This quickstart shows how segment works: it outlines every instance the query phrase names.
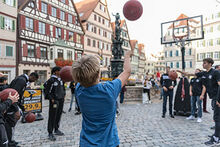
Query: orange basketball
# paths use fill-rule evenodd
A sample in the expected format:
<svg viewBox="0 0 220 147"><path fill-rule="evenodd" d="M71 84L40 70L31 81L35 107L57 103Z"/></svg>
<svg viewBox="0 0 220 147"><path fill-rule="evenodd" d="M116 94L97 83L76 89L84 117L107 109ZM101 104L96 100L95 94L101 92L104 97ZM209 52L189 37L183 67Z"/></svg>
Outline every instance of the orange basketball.
<svg viewBox="0 0 220 147"><path fill-rule="evenodd" d="M61 79L65 82L69 82L73 81L73 80L71 72L72 68L71 66L67 66L63 67L60 71L60 75Z"/></svg>
<svg viewBox="0 0 220 147"><path fill-rule="evenodd" d="M175 70L171 70L169 73L169 78L172 80L176 80L178 76L178 75Z"/></svg>
<svg viewBox="0 0 220 147"><path fill-rule="evenodd" d="M36 117L34 113L30 112L28 112L25 117L26 122L31 123L35 121L36 119Z"/></svg>
<svg viewBox="0 0 220 147"><path fill-rule="evenodd" d="M140 18L143 12L143 8L140 2L136 0L128 0L130 1L126 2L123 8L123 13L126 18L131 21L134 21Z"/></svg>
<svg viewBox="0 0 220 147"><path fill-rule="evenodd" d="M4 100L8 99L10 91L12 96L16 94L18 92L16 90L11 88L8 88L0 92L0 97L1 101L6 101Z"/></svg>

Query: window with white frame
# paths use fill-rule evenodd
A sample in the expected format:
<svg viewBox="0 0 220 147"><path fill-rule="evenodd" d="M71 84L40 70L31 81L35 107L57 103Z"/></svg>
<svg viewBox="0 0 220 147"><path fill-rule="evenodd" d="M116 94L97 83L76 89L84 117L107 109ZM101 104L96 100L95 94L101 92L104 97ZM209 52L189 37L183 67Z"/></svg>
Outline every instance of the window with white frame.
<svg viewBox="0 0 220 147"><path fill-rule="evenodd" d="M10 6L15 6L16 2L15 0L4 0L5 3Z"/></svg>
<svg viewBox="0 0 220 147"><path fill-rule="evenodd" d="M47 4L43 2L41 2L41 11L45 13L47 13Z"/></svg>
<svg viewBox="0 0 220 147"><path fill-rule="evenodd" d="M96 40L93 40L93 47L96 47Z"/></svg>
<svg viewBox="0 0 220 147"><path fill-rule="evenodd" d="M45 34L45 28L46 30L45 25L46 27L45 23L39 22L39 33L44 34Z"/></svg>
<svg viewBox="0 0 220 147"><path fill-rule="evenodd" d="M50 51L50 60L53 60L54 56L53 48L51 48Z"/></svg>
<svg viewBox="0 0 220 147"><path fill-rule="evenodd" d="M105 5L104 7L101 3L100 5L100 11L101 9L104 13L105 11Z"/></svg>
<svg viewBox="0 0 220 147"><path fill-rule="evenodd" d="M40 58L45 59L47 59L47 48L45 47L40 47L40 49L41 53Z"/></svg>
<svg viewBox="0 0 220 147"><path fill-rule="evenodd" d="M103 36L103 31L104 30L100 29L100 33L102 34L99 35Z"/></svg>
<svg viewBox="0 0 220 147"><path fill-rule="evenodd" d="M220 52L214 52L214 59L219 59L220 56L219 55Z"/></svg>
<svg viewBox="0 0 220 147"><path fill-rule="evenodd" d="M179 68L179 62L176 62L176 68Z"/></svg>
<svg viewBox="0 0 220 147"><path fill-rule="evenodd" d="M102 42L100 40L99 45L99 49L102 49Z"/></svg>
<svg viewBox="0 0 220 147"><path fill-rule="evenodd" d="M199 56L199 60L203 60L205 58L205 54L204 53L200 53Z"/></svg>
<svg viewBox="0 0 220 147"><path fill-rule="evenodd" d="M71 23L73 22L72 19L73 18L71 14L68 14L68 22Z"/></svg>
<svg viewBox="0 0 220 147"><path fill-rule="evenodd" d="M91 46L91 39L87 38L87 46Z"/></svg>
<svg viewBox="0 0 220 147"><path fill-rule="evenodd" d="M60 18L61 20L65 20L65 12L64 11L60 11Z"/></svg>
<svg viewBox="0 0 220 147"><path fill-rule="evenodd" d="M103 43L103 49L106 50L106 45L107 44Z"/></svg>
<svg viewBox="0 0 220 147"><path fill-rule="evenodd" d="M6 57L12 57L13 55L13 46L10 46L6 45Z"/></svg>
<svg viewBox="0 0 220 147"><path fill-rule="evenodd" d="M25 21L26 21L25 25L26 23L26 29L29 30L33 31L33 19L26 17Z"/></svg>
<svg viewBox="0 0 220 147"><path fill-rule="evenodd" d="M12 21L13 20L8 17L5 17L5 30L12 30L13 27L11 26L13 26Z"/></svg>
<svg viewBox="0 0 220 147"><path fill-rule="evenodd" d="M28 57L35 57L35 49L34 45L28 45Z"/></svg>
<svg viewBox="0 0 220 147"><path fill-rule="evenodd" d="M67 58L68 60L72 60L72 51L67 50Z"/></svg>
<svg viewBox="0 0 220 147"><path fill-rule="evenodd" d="M171 62L170 65L171 68L173 68L173 62Z"/></svg>
<svg viewBox="0 0 220 147"><path fill-rule="evenodd" d="M188 52L188 55L192 55L192 49L190 48Z"/></svg>
<svg viewBox="0 0 220 147"><path fill-rule="evenodd" d="M76 36L76 43L79 43L80 45L81 41L81 37L78 33Z"/></svg>
<svg viewBox="0 0 220 147"><path fill-rule="evenodd" d="M209 52L206 54L206 58L211 58L211 52Z"/></svg>
<svg viewBox="0 0 220 147"><path fill-rule="evenodd" d="M63 53L63 49L58 49L57 52L58 58L63 58L64 57Z"/></svg>
<svg viewBox="0 0 220 147"><path fill-rule="evenodd" d="M189 62L189 67L192 68L192 61Z"/></svg>
<svg viewBox="0 0 220 147"><path fill-rule="evenodd" d="M61 28L56 27L56 38L60 38L61 36Z"/></svg>
<svg viewBox="0 0 220 147"><path fill-rule="evenodd" d="M61 2L65 4L66 2L66 0L61 0Z"/></svg>
<svg viewBox="0 0 220 147"><path fill-rule="evenodd" d="M217 41L217 45L220 45L220 38L218 38Z"/></svg>
<svg viewBox="0 0 220 147"><path fill-rule="evenodd" d="M73 41L74 37L74 33L73 32L69 32L69 41Z"/></svg>
<svg viewBox="0 0 220 147"><path fill-rule="evenodd" d="M52 7L52 15L53 17L57 17L57 9L54 7Z"/></svg>

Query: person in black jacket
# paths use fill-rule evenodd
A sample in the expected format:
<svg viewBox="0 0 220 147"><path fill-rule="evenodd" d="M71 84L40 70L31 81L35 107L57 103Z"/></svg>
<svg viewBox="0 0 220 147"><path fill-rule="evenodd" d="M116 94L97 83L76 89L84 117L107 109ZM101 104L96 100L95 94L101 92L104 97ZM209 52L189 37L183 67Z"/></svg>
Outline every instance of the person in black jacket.
<svg viewBox="0 0 220 147"><path fill-rule="evenodd" d="M75 97L75 95L74 90L75 92L75 85L76 85L73 80L72 82L70 82L69 88L71 89L71 93L72 95L69 109L68 111L70 112L72 108L72 103L73 105L74 97L75 99L75 115L81 114L79 106L76 98Z"/></svg>
<svg viewBox="0 0 220 147"><path fill-rule="evenodd" d="M23 102L23 95L27 85L29 85L29 83L35 82L39 77L37 73L35 72L34 72L29 75L29 76L26 74L21 75L17 77L10 83L9 88L11 88L15 89L18 93L20 98L17 103L12 104L5 114L4 116L5 118L5 125L8 137L9 142L9 146L16 146L17 142L12 140L13 132L12 134L13 127L15 127L17 122L20 118L20 110L21 108L23 112L24 111Z"/></svg>
<svg viewBox="0 0 220 147"><path fill-rule="evenodd" d="M19 98L19 97L18 93L16 93L12 96L10 92L9 95L8 99L3 102L0 101L0 147L8 147L8 143L9 143L6 130L5 127L4 114L7 110L12 104L13 103L17 102Z"/></svg>
<svg viewBox="0 0 220 147"><path fill-rule="evenodd" d="M64 102L64 98L66 94L65 91L64 83L63 82L60 78L60 72L61 68L59 67L54 67L51 72L52 74L51 78L48 80L45 89L46 89L45 92L46 97L49 99L49 111L48 126L49 140L54 141L56 140L56 138L53 133L54 130L55 135L63 136L65 134L59 130L59 126L62 113L63 109Z"/></svg>
<svg viewBox="0 0 220 147"><path fill-rule="evenodd" d="M7 78L5 77L0 77L0 91L2 91L7 88L10 86L7 84Z"/></svg>
<svg viewBox="0 0 220 147"><path fill-rule="evenodd" d="M163 90L163 107L162 118L165 118L166 109L167 99L168 95L169 97L169 109L170 117L174 118L174 116L172 112L173 95L173 90L176 85L176 81L177 80L173 81L169 78L168 74L170 70L170 68L168 65L166 68L166 73L161 76L160 82L162 86Z"/></svg>
<svg viewBox="0 0 220 147"><path fill-rule="evenodd" d="M204 81L205 84L204 85L208 94L210 99L212 100L211 103L212 109L214 110L214 114L213 118L215 122L215 128L214 126L215 131L213 135L209 136L210 138L210 140L206 142L205 141L205 145L211 145L218 144L220 141L220 71L218 70L213 69L212 66L214 63L213 59L211 58L207 58L203 59L203 68L207 70L202 72L196 73L197 78L198 77L202 77ZM177 71L186 75L193 75L182 71Z"/></svg>

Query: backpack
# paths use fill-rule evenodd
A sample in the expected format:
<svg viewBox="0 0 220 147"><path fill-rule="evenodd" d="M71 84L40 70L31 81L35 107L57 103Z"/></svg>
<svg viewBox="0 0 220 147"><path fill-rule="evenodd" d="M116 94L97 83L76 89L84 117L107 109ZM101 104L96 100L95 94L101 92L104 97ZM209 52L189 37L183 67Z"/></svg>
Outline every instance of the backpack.
<svg viewBox="0 0 220 147"><path fill-rule="evenodd" d="M50 88L46 88L48 87L48 81L50 80L47 80L43 85L43 91L44 97L47 101L49 98L48 96L51 91L53 87L53 83Z"/></svg>

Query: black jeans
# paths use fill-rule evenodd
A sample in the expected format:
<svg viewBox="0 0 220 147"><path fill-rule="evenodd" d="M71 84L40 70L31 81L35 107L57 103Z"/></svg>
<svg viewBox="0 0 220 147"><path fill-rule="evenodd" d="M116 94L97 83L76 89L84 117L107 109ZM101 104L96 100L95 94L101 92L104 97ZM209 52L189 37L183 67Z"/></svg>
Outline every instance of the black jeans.
<svg viewBox="0 0 220 147"><path fill-rule="evenodd" d="M216 104L215 103L214 110L214 116L213 116L215 123L215 134L213 134L217 137L220 137L220 107Z"/></svg>
<svg viewBox="0 0 220 147"><path fill-rule="evenodd" d="M8 147L8 142L9 144L7 135L6 130L4 124L0 124L0 147Z"/></svg>
<svg viewBox="0 0 220 147"><path fill-rule="evenodd" d="M53 104L51 100L49 102L49 111L48 126L48 133L53 133L54 129L57 130L58 130L60 122L61 116L63 111L64 99L58 99L60 100L55 100Z"/></svg>
<svg viewBox="0 0 220 147"><path fill-rule="evenodd" d="M161 113L165 114L166 112L167 98L168 96L169 98L169 113L172 114L172 109L173 103L172 105L173 99L173 90L164 91L163 89L163 111L162 109L163 112Z"/></svg>

